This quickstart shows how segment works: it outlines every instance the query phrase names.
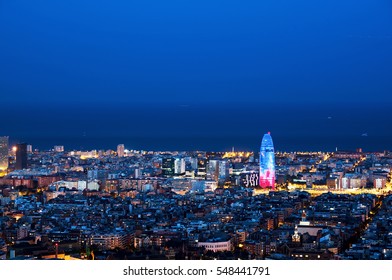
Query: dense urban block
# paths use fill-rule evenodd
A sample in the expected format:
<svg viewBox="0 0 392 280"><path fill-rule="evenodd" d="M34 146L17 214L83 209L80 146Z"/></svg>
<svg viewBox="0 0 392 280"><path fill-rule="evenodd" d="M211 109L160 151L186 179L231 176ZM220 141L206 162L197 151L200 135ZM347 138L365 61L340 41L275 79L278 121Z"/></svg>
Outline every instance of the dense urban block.
<svg viewBox="0 0 392 280"><path fill-rule="evenodd" d="M26 154L27 160L18 161L18 151L8 147L8 138L3 137L2 147L7 147L7 168L0 181L0 259L295 259L392 259L392 245L390 215L392 211L391 181L392 153L387 151L374 153L342 151L328 152L274 152L271 136L265 133L260 154L239 151L221 152L162 152L127 150L122 143L114 150L70 151L59 145L48 151L25 151L23 143L22 154ZM258 184L266 173L269 186Z"/></svg>

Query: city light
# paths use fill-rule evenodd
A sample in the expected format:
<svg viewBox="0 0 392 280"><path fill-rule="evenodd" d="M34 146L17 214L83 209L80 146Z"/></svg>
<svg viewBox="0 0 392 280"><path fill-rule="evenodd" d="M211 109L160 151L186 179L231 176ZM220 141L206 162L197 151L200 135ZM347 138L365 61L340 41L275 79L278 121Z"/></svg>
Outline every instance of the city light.
<svg viewBox="0 0 392 280"><path fill-rule="evenodd" d="M274 152L271 134L265 134L262 140L259 160L251 151L209 152L186 152L132 151L132 156L120 145L114 150L65 151L61 148L29 154L28 168L14 170L15 163L10 159L9 174L2 174L0 181L1 199L6 209L5 215L18 222L17 226L18 238L30 237L32 224L25 216L34 217L35 227L34 234L44 231L52 242L52 247L46 247L47 254L38 256L44 259L85 259L120 258L120 253L132 257L134 253L146 258L158 250L162 259L174 259L187 250L194 252L188 259L225 259L226 253L236 259L259 259L272 258L277 255L285 259L351 259L356 243L362 246L375 235L365 233L377 229L373 224L382 221L381 213L388 213L392 190L392 155L387 153L372 154L351 152L339 153L315 152ZM6 224L4 242L8 253L18 241L9 233L14 231ZM301 243L303 236L311 236L311 241L305 246ZM66 245L69 239L82 246L71 248ZM382 252L383 258L392 258L392 254ZM65 247L73 253L63 253ZM291 248L287 252L281 248Z"/></svg>

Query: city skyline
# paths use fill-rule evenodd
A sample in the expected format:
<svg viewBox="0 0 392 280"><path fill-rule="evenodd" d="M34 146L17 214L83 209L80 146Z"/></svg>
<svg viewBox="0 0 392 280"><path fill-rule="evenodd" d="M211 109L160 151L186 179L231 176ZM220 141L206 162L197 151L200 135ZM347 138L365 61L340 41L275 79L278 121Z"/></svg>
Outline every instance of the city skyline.
<svg viewBox="0 0 392 280"><path fill-rule="evenodd" d="M0 226L0 260L191 260L216 260L217 275L236 276L278 276L277 264L267 268L268 260L392 260L392 137L390 108L392 103L392 4L388 1L331 0L327 1L302 0L198 1L167 0L127 1L66 0L0 1ZM106 270L104 275L138 275L135 262L113 272ZM321 271L312 272L297 266L291 272L312 277ZM193 268L191 272L214 273L213 269ZM144 262L150 272L158 270L153 262ZM236 265L220 266L219 260L232 260ZM241 268L237 260L255 261ZM18 277L12 264L11 277ZM372 268L366 271L371 275L378 271ZM57 275L61 269L46 274Z"/></svg>
<svg viewBox="0 0 392 280"><path fill-rule="evenodd" d="M226 152L154 152L127 150L125 145L118 144L118 150L70 151L60 144L50 150L27 153L27 165L21 169L19 151L26 155L27 145L23 143L23 149L11 149L8 172L0 177L0 259L71 259L75 260L98 259L167 259L171 260L184 259L254 260L275 259L366 259L392 259L386 232L391 228L384 217L391 212L392 175L392 152L365 153L361 151L325 153L311 152L276 153L274 158L271 134L266 133L262 138L260 161L254 153L231 150ZM260 184L259 178L269 181L265 184Z"/></svg>
<svg viewBox="0 0 392 280"><path fill-rule="evenodd" d="M221 153L233 151L240 152L247 152L260 153L260 144L258 149L244 148L232 145L228 143L226 148L210 149L193 149L189 148L181 149L176 149L175 145L168 149L166 149L155 145L155 148L141 145L134 146L134 144L112 144L119 142L107 141L110 142L105 144L100 143L99 145L91 144L85 146L77 143L74 143L68 146L63 144L65 141L59 141L52 141L44 145L30 142L26 143L27 147L27 152L31 153L35 151L49 151L53 150L70 151L75 151L110 150L119 153L121 158L124 154L124 151L128 151L132 150L137 151L166 152L164 151L173 152L177 151L182 152L202 151L205 152L219 152ZM366 153L374 153L392 150L384 147L377 149L367 150L361 145L354 144L341 150L337 145L335 148L327 149L315 149L307 148L302 145L303 149L297 149L293 146L289 149L277 149L276 152L322 152L328 153L337 152L352 152L360 150ZM20 141L10 138L13 136L3 136L10 140L7 150L10 153L14 148L14 153L17 149L16 146L26 141ZM67 143L70 143L71 139L67 139ZM48 142L44 138L43 142ZM149 139L153 141L154 137ZM192 145L187 146L192 148Z"/></svg>

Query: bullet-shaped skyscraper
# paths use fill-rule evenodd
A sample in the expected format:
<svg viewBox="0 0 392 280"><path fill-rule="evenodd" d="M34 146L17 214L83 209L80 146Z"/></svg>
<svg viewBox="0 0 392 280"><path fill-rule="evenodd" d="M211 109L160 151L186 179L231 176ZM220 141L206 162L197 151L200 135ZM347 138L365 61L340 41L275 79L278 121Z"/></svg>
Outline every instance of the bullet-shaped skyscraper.
<svg viewBox="0 0 392 280"><path fill-rule="evenodd" d="M259 161L260 165L260 169L259 184L261 188L271 187L273 190L275 187L275 161L274 148L272 138L269 132L266 134L264 134L261 144L260 153L260 159Z"/></svg>

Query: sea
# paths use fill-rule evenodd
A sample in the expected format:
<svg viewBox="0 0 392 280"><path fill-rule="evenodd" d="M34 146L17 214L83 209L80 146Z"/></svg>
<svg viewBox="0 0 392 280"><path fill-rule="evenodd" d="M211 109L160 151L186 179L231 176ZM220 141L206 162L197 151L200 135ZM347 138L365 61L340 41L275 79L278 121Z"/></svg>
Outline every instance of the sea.
<svg viewBox="0 0 392 280"><path fill-rule="evenodd" d="M2 120L0 124L0 136L5 135L10 136L10 143L26 142L32 145L34 149L47 150L56 145L64 145L66 150L116 149L118 144L124 144L126 149L133 150L160 151L228 151L233 149L237 151L258 151L263 134L270 132L273 139L275 151L334 151L338 150L353 151L360 147L365 152L392 150L392 115L388 108L389 104L334 103L256 104L250 103L232 104L219 103L209 104L134 104L130 103L92 104L77 105L71 104L21 105L14 108L3 108L0 114Z"/></svg>

